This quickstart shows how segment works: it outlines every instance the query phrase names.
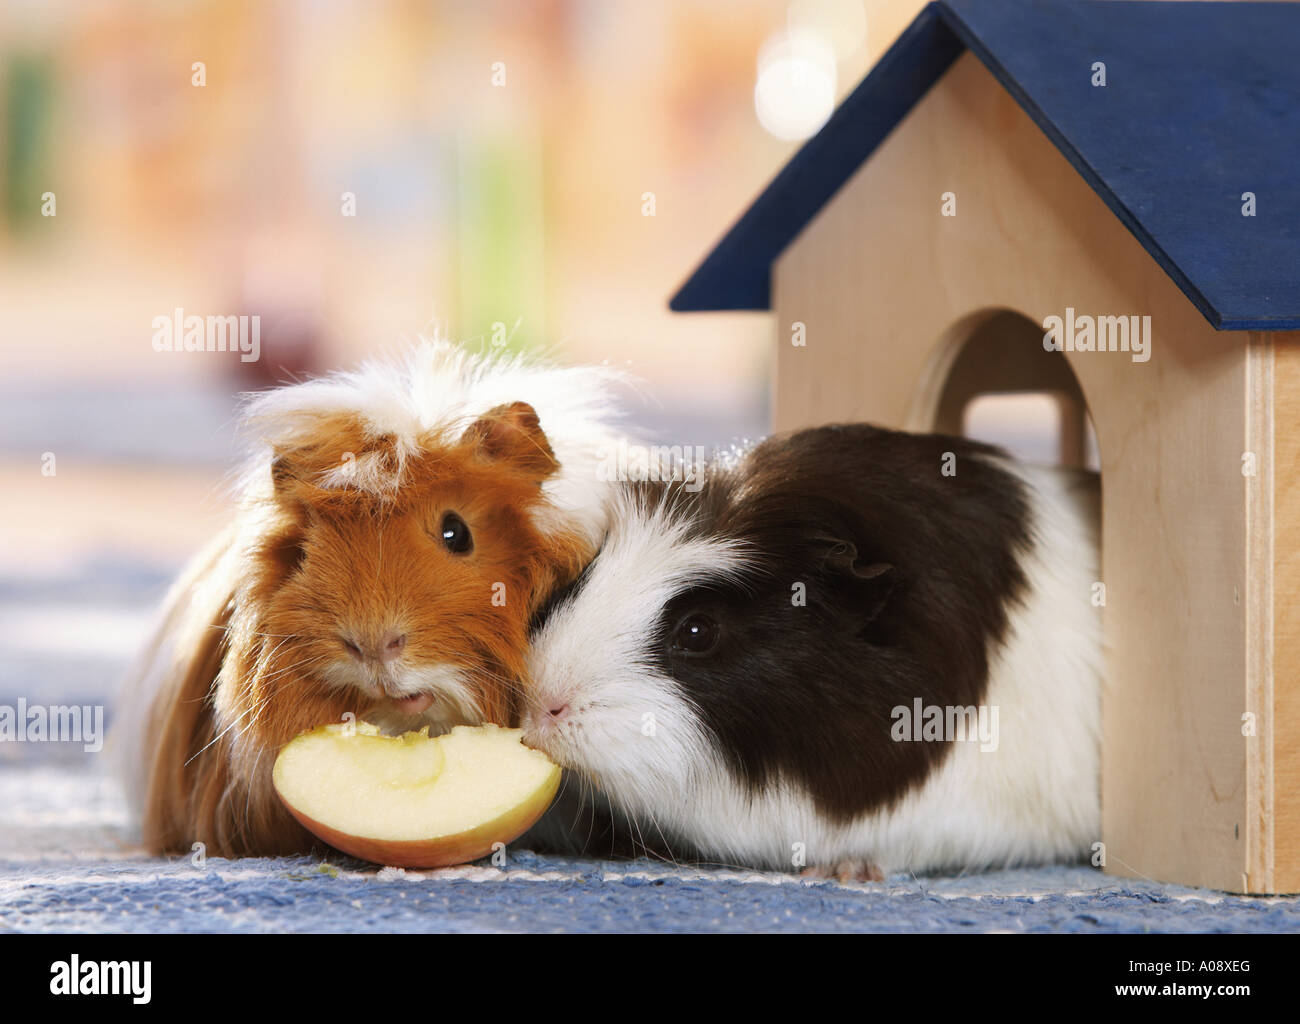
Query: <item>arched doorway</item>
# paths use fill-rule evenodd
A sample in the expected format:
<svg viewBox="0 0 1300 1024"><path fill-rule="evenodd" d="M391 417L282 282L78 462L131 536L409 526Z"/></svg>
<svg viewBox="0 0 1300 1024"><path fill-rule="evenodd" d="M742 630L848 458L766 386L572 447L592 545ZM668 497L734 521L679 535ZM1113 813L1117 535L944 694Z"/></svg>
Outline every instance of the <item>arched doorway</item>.
<svg viewBox="0 0 1300 1024"><path fill-rule="evenodd" d="M1043 348L1043 328L1022 314L1008 309L977 313L957 324L936 348L935 364L923 378L922 393L913 407L911 429L962 435L999 445L1023 460L1076 468L1100 469L1096 438L1080 384L1063 353Z"/></svg>

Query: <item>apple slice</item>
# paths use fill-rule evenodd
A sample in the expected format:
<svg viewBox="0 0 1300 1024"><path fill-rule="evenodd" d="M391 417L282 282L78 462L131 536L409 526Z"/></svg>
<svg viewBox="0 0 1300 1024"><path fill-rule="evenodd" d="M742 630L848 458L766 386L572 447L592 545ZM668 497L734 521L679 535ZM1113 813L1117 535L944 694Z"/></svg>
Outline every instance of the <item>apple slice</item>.
<svg viewBox="0 0 1300 1024"><path fill-rule="evenodd" d="M373 862L401 867L428 868L469 862L491 853L494 843L508 843L528 829L547 809L557 790L562 771L542 753L521 745L522 730L492 726L458 726L446 735L431 738L424 731L389 737L367 722L328 725L301 734L283 748L274 764L272 778L277 793L295 818L314 835L343 852Z"/></svg>

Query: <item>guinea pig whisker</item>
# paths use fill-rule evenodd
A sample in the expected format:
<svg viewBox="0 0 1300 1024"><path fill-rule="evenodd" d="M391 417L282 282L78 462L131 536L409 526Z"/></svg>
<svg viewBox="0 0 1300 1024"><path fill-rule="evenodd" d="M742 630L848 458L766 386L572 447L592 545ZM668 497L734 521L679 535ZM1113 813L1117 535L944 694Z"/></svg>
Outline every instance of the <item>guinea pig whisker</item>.
<svg viewBox="0 0 1300 1024"><path fill-rule="evenodd" d="M251 723L257 721L257 717L283 688L286 683L275 689L255 704L251 704L242 711L216 735L183 763L187 766L220 740L252 713Z"/></svg>
<svg viewBox="0 0 1300 1024"><path fill-rule="evenodd" d="M241 835L250 831L251 805L252 792L253 786L245 786L245 806L241 829ZM263 757L266 752L266 747L261 747L258 751L254 767L254 778L259 777Z"/></svg>
<svg viewBox="0 0 1300 1024"><path fill-rule="evenodd" d="M662 848L666 852L666 856L652 852L652 856L671 864L675 867L680 867L681 864L673 853L672 847L658 822L656 817L652 813L646 812L662 844Z"/></svg>
<svg viewBox="0 0 1300 1024"><path fill-rule="evenodd" d="M208 744L197 753L201 753L248 717L250 724L256 723L261 714L284 689L292 683L294 679L286 679L268 692L257 702L248 706L238 715ZM260 677L262 682L270 682L290 671L299 671L325 660L327 656L319 655L313 658L302 660L283 667L273 672Z"/></svg>
<svg viewBox="0 0 1300 1024"><path fill-rule="evenodd" d="M297 662L277 669L275 671L259 677L268 681L276 679L287 672L299 670L309 665L313 665L328 659L330 655L324 654L320 654L305 660Z"/></svg>
<svg viewBox="0 0 1300 1024"><path fill-rule="evenodd" d="M259 680L263 682L273 682L288 673L300 674L306 669L331 660L331 655L322 653L281 667L270 673L260 676ZM268 697L272 697L278 694L294 680L290 679L282 681Z"/></svg>
<svg viewBox="0 0 1300 1024"><path fill-rule="evenodd" d="M584 848L589 846L596 821L597 808L594 798L594 787L588 782L584 782L584 800L590 808L590 818L587 837L584 843ZM611 832L611 843L616 837L616 823L612 817L610 824Z"/></svg>
<svg viewBox="0 0 1300 1024"><path fill-rule="evenodd" d="M256 716L282 688L277 688L256 704L248 706L207 743L192 755L184 764L187 766L211 747L218 742L252 712L256 712L251 720L256 722ZM281 641L274 650L277 650L285 641Z"/></svg>
<svg viewBox="0 0 1300 1024"><path fill-rule="evenodd" d="M262 666L272 663L276 655L280 650L289 640L291 636L284 636L272 649L269 653L265 652L261 653L258 659L259 675Z"/></svg>
<svg viewBox="0 0 1300 1024"><path fill-rule="evenodd" d="M577 773L567 770L563 773L564 785L566 789L573 780L577 778L578 793L577 798L574 802L574 814L567 831L572 835L575 831L584 808L585 798L585 792L583 788L583 778Z"/></svg>
<svg viewBox="0 0 1300 1024"><path fill-rule="evenodd" d="M482 675L501 685L512 696L517 698L529 708L542 708L542 702L534 695L526 684L518 680L512 679L495 672L484 665L479 667L478 671Z"/></svg>
<svg viewBox="0 0 1300 1024"><path fill-rule="evenodd" d="M632 840L633 848L640 851L643 855L647 852L648 848L645 843L643 834L639 822L635 816L628 815L629 833Z"/></svg>
<svg viewBox="0 0 1300 1024"><path fill-rule="evenodd" d="M640 820L636 816L628 814L629 826L637 832L636 846L640 849L640 854L648 859L677 864L671 857L665 857L652 848L645 840L644 834ZM647 812L646 817L650 818L650 823L658 833L665 849L668 849L667 843L660 828L652 815Z"/></svg>
<svg viewBox="0 0 1300 1024"><path fill-rule="evenodd" d="M282 638L291 638L295 634L272 634L253 630L249 630L249 635L275 639ZM229 633L236 627L227 624L210 623L207 628Z"/></svg>
<svg viewBox="0 0 1300 1024"><path fill-rule="evenodd" d="M184 764L187 766L239 725L242 720L252 712L261 710L271 698L269 696L258 704L247 707L206 744L192 755ZM250 721L257 721L255 715Z"/></svg>
<svg viewBox="0 0 1300 1024"><path fill-rule="evenodd" d="M184 766L188 766L196 759L201 756L204 752L217 743L246 716L251 709L247 708L216 735L184 762Z"/></svg>

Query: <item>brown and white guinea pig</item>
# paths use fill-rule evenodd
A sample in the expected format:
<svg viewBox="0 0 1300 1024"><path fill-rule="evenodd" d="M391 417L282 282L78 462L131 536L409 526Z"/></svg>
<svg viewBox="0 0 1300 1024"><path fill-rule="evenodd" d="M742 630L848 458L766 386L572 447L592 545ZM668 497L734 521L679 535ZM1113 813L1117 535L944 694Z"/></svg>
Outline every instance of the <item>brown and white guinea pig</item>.
<svg viewBox="0 0 1300 1024"><path fill-rule="evenodd" d="M609 533L596 559L540 611L534 623L524 738L568 769L563 798L524 841L546 848L605 853L639 849L685 859L866 878L897 872L977 868L1082 857L1099 833L1100 623L1092 598L1099 565L1095 474L1021 466L999 450L959 438L841 424L772 437L741 456L704 467L696 484L629 483L616 493Z"/></svg>
<svg viewBox="0 0 1300 1024"><path fill-rule="evenodd" d="M548 593L574 577L595 551L606 525L598 461L612 439L611 373L598 368L562 369L528 362L477 358L445 343L416 347L404 364L381 364L260 394L249 405L244 424L260 443L241 484L241 502L231 524L175 585L135 686L123 747L135 761L135 787L146 845L155 852L187 850L200 841L211 855L260 855L308 850L313 842L275 798L269 774L279 748L299 732L353 713L396 731L430 725L435 733L462 723L512 723L531 613Z"/></svg>

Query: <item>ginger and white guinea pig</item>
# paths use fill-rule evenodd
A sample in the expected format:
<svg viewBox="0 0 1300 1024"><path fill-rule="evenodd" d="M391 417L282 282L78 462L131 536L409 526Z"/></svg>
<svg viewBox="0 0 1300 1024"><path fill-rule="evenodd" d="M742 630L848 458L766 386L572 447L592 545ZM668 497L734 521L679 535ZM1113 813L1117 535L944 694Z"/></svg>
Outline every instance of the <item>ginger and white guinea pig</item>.
<svg viewBox="0 0 1300 1024"><path fill-rule="evenodd" d="M602 451L616 441L611 390L616 375L598 368L563 369L535 363L477 358L445 343L415 348L404 363L373 363L360 370L266 392L251 400L243 426L259 443L241 482L239 507L228 527L175 585L133 686L123 748L134 764L134 787L145 843L153 852L186 851L200 841L211 855L259 855L307 851L314 841L286 812L271 787L270 771L278 749L298 732L354 714L396 731L430 725L435 733L462 723L512 724L531 615L546 595L575 576L593 555L606 529L607 489L597 470Z"/></svg>
<svg viewBox="0 0 1300 1024"><path fill-rule="evenodd" d="M1096 474L1024 466L995 449L961 438L893 432L866 425L838 425L775 436L739 457L706 465L695 483L626 483L614 496L609 532L596 559L537 614L529 657L524 739L563 765L569 778L562 799L525 840L540 847L603 853L640 849L680 859L868 878L904 871L966 869L1080 858L1099 835L1100 620L1092 599L1099 566Z"/></svg>

